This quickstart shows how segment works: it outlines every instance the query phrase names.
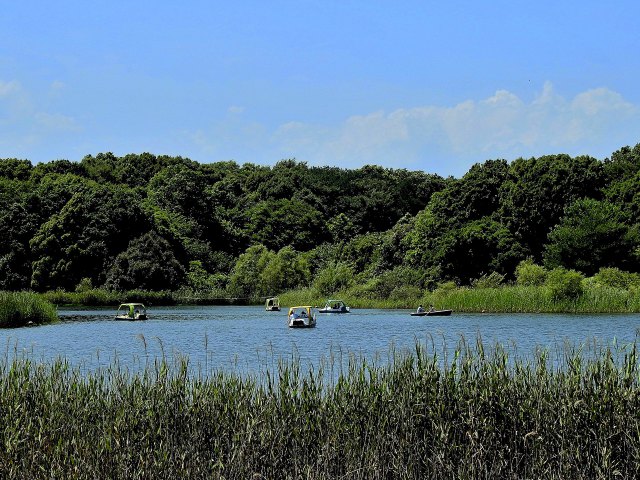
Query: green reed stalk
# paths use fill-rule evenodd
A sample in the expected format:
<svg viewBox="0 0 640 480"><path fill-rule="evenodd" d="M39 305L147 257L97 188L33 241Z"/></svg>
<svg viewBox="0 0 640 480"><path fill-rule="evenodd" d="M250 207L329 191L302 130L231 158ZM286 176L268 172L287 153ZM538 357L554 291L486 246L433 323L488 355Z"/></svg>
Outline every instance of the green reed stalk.
<svg viewBox="0 0 640 480"><path fill-rule="evenodd" d="M37 294L25 292L8 292L0 291L0 328L17 327L50 323L57 321L58 317L56 309L52 304Z"/></svg>
<svg viewBox="0 0 640 480"><path fill-rule="evenodd" d="M87 374L61 360L45 365L24 357L0 361L0 422L3 426L0 454L0 478L312 478L316 479L437 478L637 478L640 473L640 398L637 344L611 347L594 345L564 349L552 355L544 350L528 361L511 355L503 348L485 349L479 341L473 346L462 341L452 355L438 355L431 347L416 343L415 352L392 352L384 365L351 355L344 361L303 372L295 358L280 362L277 368L255 377L216 371L206 377L190 375L188 358L173 364L158 360L141 373L131 373L116 365Z"/></svg>

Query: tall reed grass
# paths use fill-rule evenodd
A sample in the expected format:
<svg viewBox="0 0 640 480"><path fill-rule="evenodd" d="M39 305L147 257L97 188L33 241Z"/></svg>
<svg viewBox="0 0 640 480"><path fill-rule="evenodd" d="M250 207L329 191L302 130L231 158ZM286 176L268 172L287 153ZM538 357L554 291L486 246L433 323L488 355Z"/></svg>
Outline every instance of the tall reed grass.
<svg viewBox="0 0 640 480"><path fill-rule="evenodd" d="M0 451L0 479L70 478L79 479L110 478L317 479L530 478L638 478L640 467L639 371L636 345L600 348L593 356L572 348L562 352L556 364L544 350L530 360L515 359L499 347L486 351L480 342L472 348L462 343L453 355L444 358L420 343L411 354L397 354L384 366L354 357L336 376L329 374L326 366L303 372L295 361L280 362L276 370L253 377L214 371L209 377L189 376L188 358L174 368L161 360L143 372L131 374L116 366L86 375L63 360L43 365L22 357L0 362L0 419L3 447Z"/></svg>
<svg viewBox="0 0 640 480"><path fill-rule="evenodd" d="M147 304L174 305L178 303L175 292L165 291L157 291L135 290L123 292L112 291L101 289L92 289L80 292L68 292L60 290L46 292L41 295L50 302L56 305L110 306L116 306L121 303L132 302L142 302Z"/></svg>
<svg viewBox="0 0 640 480"><path fill-rule="evenodd" d="M15 327L19 327L32 324L36 325L54 322L58 320L57 311L53 304L36 294L25 292L10 292L0 291L0 328Z"/></svg>
<svg viewBox="0 0 640 480"><path fill-rule="evenodd" d="M360 289L349 289L335 293L330 297L342 299L353 308L415 309L419 304L428 305L432 304L438 309L451 309L461 312L473 312L532 313L536 312L553 313L640 313L640 291L590 285L577 299L554 299L545 286L504 286L496 288L469 288L465 287L436 289L432 292L422 292L418 289L408 290L407 295L378 298L362 295ZM42 294L45 299L55 305L114 306L124 302L142 302L148 305L200 304L205 305L235 305L260 304L264 299L235 298L227 296L223 291L196 294L186 291L149 291L137 290L122 292L94 289L81 292L52 291ZM304 288L281 293L279 297L281 306L306 305L323 306L327 298L312 288Z"/></svg>
<svg viewBox="0 0 640 480"><path fill-rule="evenodd" d="M575 299L554 299L549 290L543 286L503 286L495 288L461 287L435 289L433 292L428 291L412 297L392 298L383 299L358 296L357 291L347 290L335 293L332 297L342 299L353 308L403 308L414 309L419 305L433 305L437 309L452 309L459 312L534 313L640 313L640 291L598 286L587 287L582 295ZM312 289L301 289L284 293L280 297L281 305L299 305L303 304L324 305L325 298Z"/></svg>

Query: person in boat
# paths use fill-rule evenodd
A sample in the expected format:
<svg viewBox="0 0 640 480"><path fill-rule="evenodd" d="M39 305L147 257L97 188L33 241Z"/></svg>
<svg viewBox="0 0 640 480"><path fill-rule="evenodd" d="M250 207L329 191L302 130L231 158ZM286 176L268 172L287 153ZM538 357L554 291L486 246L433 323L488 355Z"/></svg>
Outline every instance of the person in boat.
<svg viewBox="0 0 640 480"><path fill-rule="evenodd" d="M418 309L417 307L417 313L423 313L425 311L422 305L419 305Z"/></svg>
<svg viewBox="0 0 640 480"><path fill-rule="evenodd" d="M435 309L433 305L431 303L429 310L429 312L435 312Z"/></svg>
<svg viewBox="0 0 640 480"><path fill-rule="evenodd" d="M138 309L136 309L134 313L134 318L138 319L140 315L140 310Z"/></svg>
<svg viewBox="0 0 640 480"><path fill-rule="evenodd" d="M298 316L295 311L296 310L292 311L291 315L290 316L290 321L294 321L298 319Z"/></svg>

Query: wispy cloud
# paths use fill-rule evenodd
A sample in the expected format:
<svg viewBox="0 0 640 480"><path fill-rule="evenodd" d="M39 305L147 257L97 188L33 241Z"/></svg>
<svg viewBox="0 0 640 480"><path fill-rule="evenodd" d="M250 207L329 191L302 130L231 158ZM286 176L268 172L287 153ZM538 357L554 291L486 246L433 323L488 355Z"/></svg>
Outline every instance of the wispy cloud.
<svg viewBox="0 0 640 480"><path fill-rule="evenodd" d="M292 122L279 126L273 137L282 150L292 156L312 161L332 158L336 164L360 165L366 163L388 164L399 157L413 164L423 164L433 169L446 170L447 166L442 164L445 158L466 164L454 170L458 173L465 171L471 160L482 161L491 158L505 158L563 152L573 154L589 153L596 156L603 153L602 142L615 134L617 142L622 131L631 136L640 126L640 108L626 101L620 94L603 87L582 92L569 100L556 93L551 83L547 83L532 101L526 102L508 90L499 90L489 98L462 102L452 106L422 106L400 109L387 113L381 111L349 117L340 125L334 127ZM629 139L630 143L640 141L640 137ZM611 149L622 145L607 143Z"/></svg>
<svg viewBox="0 0 640 480"><path fill-rule="evenodd" d="M49 132L58 131L65 131L72 132L81 130L81 129L77 122L71 117L60 114L52 114L44 112L36 112L34 116L35 123Z"/></svg>
<svg viewBox="0 0 640 480"><path fill-rule="evenodd" d="M0 132L0 145L2 149L1 155L13 155L24 157L26 152L30 151L37 145L47 145L61 141L61 134L78 132L83 129L73 117L56 112L49 111L46 107L46 100L40 99L33 95L18 81L0 81L0 124L3 128ZM63 84L55 81L50 87L50 91L58 92L63 89Z"/></svg>
<svg viewBox="0 0 640 480"><path fill-rule="evenodd" d="M11 81L7 82L0 81L0 97L8 97L16 92L20 91L21 88L19 82L15 81Z"/></svg>

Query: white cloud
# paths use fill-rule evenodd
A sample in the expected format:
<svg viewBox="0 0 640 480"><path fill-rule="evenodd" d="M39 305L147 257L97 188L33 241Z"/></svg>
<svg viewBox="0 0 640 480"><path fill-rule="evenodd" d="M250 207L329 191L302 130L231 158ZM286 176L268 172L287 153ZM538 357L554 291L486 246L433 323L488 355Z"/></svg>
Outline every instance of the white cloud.
<svg viewBox="0 0 640 480"><path fill-rule="evenodd" d="M53 114L42 112L38 112L34 114L35 122L40 126L49 131L79 131L80 128L76 121L71 117L59 114Z"/></svg>
<svg viewBox="0 0 640 480"><path fill-rule="evenodd" d="M46 99L41 98L24 88L20 82L14 80L7 82L0 81L0 142L3 156L14 156L22 158L30 155L26 153L44 145L48 150L64 141L65 135L82 131L81 127L73 117L56 112L48 111ZM55 82L49 86L49 91L60 91L63 86L59 82Z"/></svg>
<svg viewBox="0 0 640 480"><path fill-rule="evenodd" d="M619 94L606 88L598 88L580 93L568 101L556 92L548 81L531 102L526 102L508 90L499 90L488 99L468 100L452 106L422 106L397 110L387 113L381 111L349 117L340 125L333 127L312 125L301 122L290 122L279 127L273 139L285 150L299 148L288 155L311 161L333 159L335 164L361 165L367 163L388 164L400 155L412 164L421 163L426 169L446 171L451 165L434 165L444 158L465 163L457 168L451 168L450 172L463 173L471 163L492 158L512 159L516 157L557 153L607 155L624 144L614 143L626 132L627 143L634 144L640 140L637 134L640 123L639 108L628 102Z"/></svg>
<svg viewBox="0 0 640 480"><path fill-rule="evenodd" d="M13 94L20 91L21 89L19 82L15 81L5 82L0 81L0 97L8 97Z"/></svg>
<svg viewBox="0 0 640 480"><path fill-rule="evenodd" d="M235 115L242 114L245 110L245 108L241 106L239 106L233 105L228 108L228 112Z"/></svg>

